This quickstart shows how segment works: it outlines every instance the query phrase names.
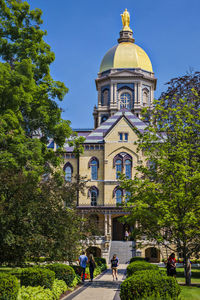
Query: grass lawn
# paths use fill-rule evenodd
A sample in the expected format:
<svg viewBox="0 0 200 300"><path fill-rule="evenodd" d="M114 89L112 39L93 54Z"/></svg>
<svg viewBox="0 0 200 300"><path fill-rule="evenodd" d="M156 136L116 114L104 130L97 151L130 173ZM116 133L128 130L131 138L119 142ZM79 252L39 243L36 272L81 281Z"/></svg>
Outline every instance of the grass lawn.
<svg viewBox="0 0 200 300"><path fill-rule="evenodd" d="M198 268L192 268L192 276L191 278L192 286L188 287L189 286L181 286L181 288L182 290L180 299L183 300L200 300L200 269ZM177 268L177 279L178 281L181 285L185 283L184 273L184 269L182 268Z"/></svg>
<svg viewBox="0 0 200 300"><path fill-rule="evenodd" d="M178 282L181 286L182 291L180 295L180 300L200 300L200 268L192 268L192 275L191 280L192 286L189 287L184 285L185 284L184 269L185 268L177 268L177 280Z"/></svg>

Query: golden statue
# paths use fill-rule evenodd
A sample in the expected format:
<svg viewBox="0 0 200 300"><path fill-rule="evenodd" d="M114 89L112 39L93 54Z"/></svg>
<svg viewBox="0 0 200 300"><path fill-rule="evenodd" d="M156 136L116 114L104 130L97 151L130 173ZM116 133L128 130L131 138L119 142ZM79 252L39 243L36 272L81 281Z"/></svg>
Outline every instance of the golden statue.
<svg viewBox="0 0 200 300"><path fill-rule="evenodd" d="M130 22L130 16L128 11L127 10L126 8L124 12L122 13L124 14L121 14L122 19L123 29L121 30L126 31L132 31L129 26Z"/></svg>

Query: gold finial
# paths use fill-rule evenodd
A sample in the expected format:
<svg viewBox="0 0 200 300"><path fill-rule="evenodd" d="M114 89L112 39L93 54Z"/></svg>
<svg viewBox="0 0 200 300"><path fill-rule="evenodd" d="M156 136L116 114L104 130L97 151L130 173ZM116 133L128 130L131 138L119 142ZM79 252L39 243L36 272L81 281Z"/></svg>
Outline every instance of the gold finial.
<svg viewBox="0 0 200 300"><path fill-rule="evenodd" d="M132 31L129 26L130 22L130 15L128 11L127 10L126 8L124 12L122 13L124 14L121 14L122 19L123 29L121 30L125 31L129 31L133 32Z"/></svg>

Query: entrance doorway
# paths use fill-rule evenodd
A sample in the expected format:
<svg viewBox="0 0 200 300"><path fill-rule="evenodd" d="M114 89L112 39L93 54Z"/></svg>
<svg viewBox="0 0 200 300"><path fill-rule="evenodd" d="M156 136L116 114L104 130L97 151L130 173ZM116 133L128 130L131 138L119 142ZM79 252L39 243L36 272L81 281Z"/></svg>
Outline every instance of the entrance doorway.
<svg viewBox="0 0 200 300"><path fill-rule="evenodd" d="M115 241L123 241L125 236L125 230L128 230L129 232L129 226L126 224L124 224L119 221L120 219L120 217L115 217L117 218L113 218L112 223L113 226L112 227L113 231L112 229L112 240Z"/></svg>

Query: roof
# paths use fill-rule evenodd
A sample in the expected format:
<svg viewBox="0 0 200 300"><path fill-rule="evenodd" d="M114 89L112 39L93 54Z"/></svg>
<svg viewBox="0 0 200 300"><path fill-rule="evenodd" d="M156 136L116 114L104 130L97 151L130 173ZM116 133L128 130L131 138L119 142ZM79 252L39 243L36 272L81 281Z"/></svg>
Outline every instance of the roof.
<svg viewBox="0 0 200 300"><path fill-rule="evenodd" d="M104 138L106 135L114 126L119 120L121 118L124 116L136 130L142 134L143 133L144 133L146 127L147 127L146 123L145 123L138 118L138 117L128 110L126 109L121 109L112 116L109 118L97 128L90 133L86 138L85 142L83 143L102 143L104 142Z"/></svg>
<svg viewBox="0 0 200 300"><path fill-rule="evenodd" d="M100 73L114 68L115 69L127 69L134 68L132 69L139 68L145 70L149 72L153 72L151 61L145 51L140 47L134 43L128 42L123 42L116 45L109 50L108 51L103 58L101 64L100 69Z"/></svg>

